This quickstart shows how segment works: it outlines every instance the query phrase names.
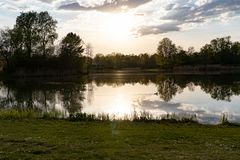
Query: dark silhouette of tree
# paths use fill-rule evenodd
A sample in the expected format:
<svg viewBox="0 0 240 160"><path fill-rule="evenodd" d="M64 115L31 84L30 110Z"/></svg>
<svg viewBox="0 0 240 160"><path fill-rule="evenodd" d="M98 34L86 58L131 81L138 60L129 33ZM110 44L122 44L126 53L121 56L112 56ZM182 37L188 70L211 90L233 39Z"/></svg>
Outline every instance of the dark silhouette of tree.
<svg viewBox="0 0 240 160"><path fill-rule="evenodd" d="M67 57L81 57L83 52L84 52L83 43L82 39L77 34L70 32L72 33L68 33L63 39L61 43L60 54L60 56Z"/></svg>
<svg viewBox="0 0 240 160"><path fill-rule="evenodd" d="M159 43L157 50L157 53L160 54L161 54L165 57L170 57L175 54L177 53L177 49L175 45L169 38L163 38Z"/></svg>
<svg viewBox="0 0 240 160"><path fill-rule="evenodd" d="M39 52L43 54L45 56L53 54L54 50L54 42L57 38L58 36L56 32L56 27L57 21L52 18L48 13L49 12L40 12L37 17L37 28L39 40L38 47Z"/></svg>
<svg viewBox="0 0 240 160"><path fill-rule="evenodd" d="M37 44L39 39L38 32L38 25L37 23L38 19L37 12L30 11L32 12L25 12L27 13L22 12L17 18L16 20L16 24L15 26L16 30L19 30L22 34L22 40L23 46L26 51L26 53L29 59L31 57L33 52L33 48L36 47Z"/></svg>
<svg viewBox="0 0 240 160"><path fill-rule="evenodd" d="M204 64L234 64L235 58L234 52L233 54L231 51L232 45L231 38L229 35L228 37L218 38L211 40L210 44L207 44L201 48L200 55L202 57L202 61L206 63Z"/></svg>
<svg viewBox="0 0 240 160"><path fill-rule="evenodd" d="M193 55L195 52L194 46L193 48L192 46L188 48L187 53L189 55Z"/></svg>
<svg viewBox="0 0 240 160"><path fill-rule="evenodd" d="M11 35L11 30L7 29L5 30L1 30L0 33L0 53L1 57L5 59L7 66L8 67L9 67L10 59L13 53L13 49L14 49L12 44Z"/></svg>
<svg viewBox="0 0 240 160"><path fill-rule="evenodd" d="M33 52L35 54L41 54L45 56L53 53L54 49L54 45L53 44L57 37L56 28L57 21L52 18L48 13L49 12L41 12L39 13L31 11L32 12L27 12L25 13L23 12L17 17L16 24L14 27L15 31L17 31L22 34L21 35L21 42L23 45L24 50L27 54L28 58L32 57Z"/></svg>
<svg viewBox="0 0 240 160"><path fill-rule="evenodd" d="M174 82L174 79L158 77L157 82L158 93L160 97L161 98L165 101L167 102L171 100L174 95L176 95L176 93L182 91L182 90L178 85L178 84Z"/></svg>
<svg viewBox="0 0 240 160"><path fill-rule="evenodd" d="M168 38L163 38L159 43L157 50L158 58L159 58L158 63L160 65L164 65L168 66L173 64L174 63L173 60L174 60L173 57L176 53L177 55L177 48L175 44L173 44L173 42Z"/></svg>

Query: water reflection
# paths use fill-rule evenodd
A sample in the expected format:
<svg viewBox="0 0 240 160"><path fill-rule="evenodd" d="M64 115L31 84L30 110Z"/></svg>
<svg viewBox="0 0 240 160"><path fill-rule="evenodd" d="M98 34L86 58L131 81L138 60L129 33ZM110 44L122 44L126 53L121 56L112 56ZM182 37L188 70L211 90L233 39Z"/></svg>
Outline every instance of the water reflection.
<svg viewBox="0 0 240 160"><path fill-rule="evenodd" d="M84 100L85 82L81 80L77 82L63 82L59 83L53 82L28 81L9 81L1 82L0 97L0 104L2 108L11 108L30 109L28 108L35 109L41 111L45 111L58 110L63 112L70 113L80 112L82 108L82 101Z"/></svg>
<svg viewBox="0 0 240 160"><path fill-rule="evenodd" d="M67 114L76 112L99 113L105 113L114 114L119 117L125 116L126 114L130 114L136 111L147 111L157 116L168 113L185 114L194 114L198 116L200 122L205 123L217 123L222 113L226 113L230 115L231 120L240 122L240 108L238 104L240 100L240 75L159 75L141 74L127 75L121 74L109 75L105 75L94 75L79 79L64 81L47 80L3 81L0 84L0 104L2 108L17 108L24 109L33 108L40 111L48 111L57 110Z"/></svg>

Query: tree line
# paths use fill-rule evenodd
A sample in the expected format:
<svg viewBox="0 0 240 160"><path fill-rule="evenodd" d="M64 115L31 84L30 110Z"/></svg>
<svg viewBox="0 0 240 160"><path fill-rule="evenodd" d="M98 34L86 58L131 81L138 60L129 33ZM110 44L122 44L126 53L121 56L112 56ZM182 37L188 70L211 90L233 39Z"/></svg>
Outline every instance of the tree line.
<svg viewBox="0 0 240 160"><path fill-rule="evenodd" d="M84 49L84 45L83 41L80 36L74 33L70 32L63 38L59 44L55 45L54 43L58 37L56 30L57 25L57 21L50 16L48 12L41 12L39 13L32 11L24 13L23 11L16 19L16 23L11 30L9 27L0 31L0 53L1 57L4 61L4 65L3 70L8 73L15 73L20 71L25 72L45 71L50 69L56 71L61 71L65 70L70 71L73 73L78 73L83 71L85 59L83 55Z"/></svg>
<svg viewBox="0 0 240 160"><path fill-rule="evenodd" d="M0 54L1 58L4 63L3 67L3 71L7 73L32 72L40 71L45 72L51 70L58 73L68 72L71 74L88 73L90 69L112 69L135 68L173 68L178 66L209 65L213 65L217 64L222 65L240 65L240 42L231 42L231 36L214 39L209 43L202 47L198 53L193 47L189 47L188 50L184 50L182 47L175 44L168 38L163 38L158 44L156 53L152 54L145 53L137 55L126 55L119 53L114 53L106 55L102 54L97 54L92 59L92 49L91 45L85 45L79 35L71 32L66 35L59 43L55 43L58 37L56 30L57 26L57 21L50 16L48 12L39 12L31 11L29 12L23 12L16 18L16 22L12 29L8 28L0 30Z"/></svg>
<svg viewBox="0 0 240 160"><path fill-rule="evenodd" d="M114 53L106 55L101 54L97 54L93 59L92 68L95 69L114 69L133 68L154 68L158 67L156 61L156 54L154 55L150 55L146 53L138 55L133 55L135 54L130 55L126 55L119 53Z"/></svg>
<svg viewBox="0 0 240 160"><path fill-rule="evenodd" d="M138 55L126 55L118 53L113 53L108 55L98 54L94 57L93 62L93 68L101 68L99 69L106 68L111 69L132 68L136 67L145 68L171 68L179 66L183 66L206 65L240 65L240 42L232 42L230 36L226 37L218 38L212 40L209 44L204 45L199 52L195 51L194 47L189 47L186 51L180 46L178 46L172 42L169 38L164 38L159 42L156 53L150 55L146 53Z"/></svg>

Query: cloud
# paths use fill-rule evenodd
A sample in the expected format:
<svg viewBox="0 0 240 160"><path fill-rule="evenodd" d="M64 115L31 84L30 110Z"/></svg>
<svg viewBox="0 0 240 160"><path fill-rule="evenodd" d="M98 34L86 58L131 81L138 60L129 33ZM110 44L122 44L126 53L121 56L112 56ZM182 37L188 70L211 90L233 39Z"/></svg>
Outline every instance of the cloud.
<svg viewBox="0 0 240 160"><path fill-rule="evenodd" d="M138 7L139 6L149 2L153 0L115 0L109 1L105 0L102 4L98 4L93 6L88 6L80 5L79 2L75 1L67 2L64 3L59 6L59 9L70 10L91 11L92 10L94 10L104 12L118 12L122 11L127 10Z"/></svg>
<svg viewBox="0 0 240 160"><path fill-rule="evenodd" d="M238 0L214 0L216 1L209 2L204 4L200 6L193 6L195 5L189 6L180 6L172 10L165 16L161 19L168 20L181 21L182 23L189 22L201 22L209 18L215 17L228 12L237 12L240 8L240 1Z"/></svg>
<svg viewBox="0 0 240 160"><path fill-rule="evenodd" d="M45 3L51 3L57 0L38 0Z"/></svg>
<svg viewBox="0 0 240 160"><path fill-rule="evenodd" d="M161 25L148 25L140 26L137 31L138 35L159 34L165 33L173 31L177 31L182 30L185 25L190 24L199 24L207 22L218 18L218 21L223 16L225 21L240 14L240 1L238 0L200 0L193 2L192 0L184 1L180 0L176 0L176 3L172 3L165 5L164 10L165 10L165 14L163 16L159 17L159 21L157 22L161 22Z"/></svg>
<svg viewBox="0 0 240 160"><path fill-rule="evenodd" d="M180 31L180 26L179 28L178 23L174 23L176 22L172 23L168 23L159 25L147 26L140 26L137 30L137 35L142 35L140 36L151 34L158 34L170 32L175 31Z"/></svg>
<svg viewBox="0 0 240 160"><path fill-rule="evenodd" d="M55 6L53 2L57 1L55 0L38 0L34 1L22 0L7 0L9 1L2 2L2 5L0 1L0 8L3 9L7 9L17 11L17 12L28 11L34 10L35 11L42 11L43 9L46 10L52 10L56 7Z"/></svg>
<svg viewBox="0 0 240 160"><path fill-rule="evenodd" d="M175 4L171 3L165 6L166 11L167 10L172 10L174 8Z"/></svg>
<svg viewBox="0 0 240 160"><path fill-rule="evenodd" d="M171 113L176 115L179 117L186 117L197 116L197 120L201 123L206 124L217 124L219 123L222 116L223 111L222 108L216 109L218 110L212 110L214 109L210 107L204 108L203 107L189 104L180 103L166 102L158 100L139 99L133 106L136 110L136 108L140 109L140 111L146 111L150 113L154 116L162 116L167 114L171 114ZM228 113L232 116L227 118L232 122L239 122L240 120L240 116L238 112L232 112L235 114L231 114L231 112Z"/></svg>

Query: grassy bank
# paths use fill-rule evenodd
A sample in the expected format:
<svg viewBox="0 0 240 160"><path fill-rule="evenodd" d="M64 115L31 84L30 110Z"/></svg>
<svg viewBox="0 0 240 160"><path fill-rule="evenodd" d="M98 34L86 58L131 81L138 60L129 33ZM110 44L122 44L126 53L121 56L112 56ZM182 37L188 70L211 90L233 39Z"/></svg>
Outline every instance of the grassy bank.
<svg viewBox="0 0 240 160"><path fill-rule="evenodd" d="M239 159L240 153L240 127L221 125L217 126L201 125L196 123L180 124L169 123L137 122L129 122L125 121L119 122L99 122L95 121L91 122L74 122L63 120L33 119L17 120L8 120L0 119L0 159Z"/></svg>

